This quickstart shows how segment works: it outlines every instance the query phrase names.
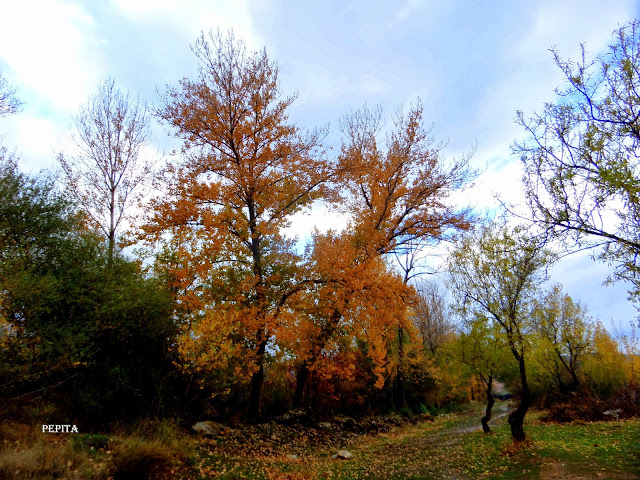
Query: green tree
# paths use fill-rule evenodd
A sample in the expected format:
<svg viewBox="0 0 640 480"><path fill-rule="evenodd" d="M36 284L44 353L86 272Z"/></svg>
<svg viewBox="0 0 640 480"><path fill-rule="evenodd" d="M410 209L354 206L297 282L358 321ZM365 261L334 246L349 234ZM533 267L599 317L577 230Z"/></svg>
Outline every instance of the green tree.
<svg viewBox="0 0 640 480"><path fill-rule="evenodd" d="M497 323L491 322L486 316L475 314L475 316L465 319L463 329L457 343L459 360L468 366L471 372L479 377L484 387L487 400L487 405L485 409L485 415L480 419L484 434L491 431L488 423L492 417L492 410L495 400L493 393L493 382L500 376L503 382L509 375L509 366L513 361L509 362L508 355L511 355L506 337L501 331L501 326Z"/></svg>
<svg viewBox="0 0 640 480"><path fill-rule="evenodd" d="M0 165L0 358L0 393L6 405L41 399L48 401L58 398L60 404L73 409L73 415L89 422L104 422L123 415L150 414L158 411L166 399L165 377L172 367L169 348L174 336L170 295L156 280L144 277L137 264L120 258L110 259L103 242L83 224L75 206L56 190L54 181L46 177L31 178L19 172L15 162L5 162Z"/></svg>
<svg viewBox="0 0 640 480"><path fill-rule="evenodd" d="M590 351L592 344L593 327L591 320L587 315L586 309L578 303L574 303L570 296L563 293L561 285L554 285L541 299L534 302L534 309L531 318L540 342L541 349L539 361L545 370L550 373L556 386L561 392L572 391L576 390L580 384L579 373L584 356ZM566 381L567 376L571 379Z"/></svg>
<svg viewBox="0 0 640 480"><path fill-rule="evenodd" d="M577 61L563 60L557 50L552 50L556 64L568 82L566 88L557 90L557 100L545 104L543 111L527 118L523 112L518 112L517 121L526 131L528 138L513 146L513 151L520 156L525 167L524 186L533 221L550 235L562 238L568 248L602 247L597 254L599 259L616 267L609 280L627 280L633 284L629 297L635 301L640 300L640 239L640 99L640 22L636 21L618 30L607 52L593 60L588 59L583 45L581 58Z"/></svg>
<svg viewBox="0 0 640 480"><path fill-rule="evenodd" d="M530 330L529 318L537 288L546 278L546 269L552 258L550 253L545 249L521 227L510 229L503 225L493 224L481 228L473 234L458 239L450 258L449 273L453 293L460 305L461 313L467 317L484 318L499 327L504 334L510 350L518 364L521 387L520 405L508 417L514 441L525 440L523 421L531 402L531 392L528 384L525 359L528 349L527 336Z"/></svg>

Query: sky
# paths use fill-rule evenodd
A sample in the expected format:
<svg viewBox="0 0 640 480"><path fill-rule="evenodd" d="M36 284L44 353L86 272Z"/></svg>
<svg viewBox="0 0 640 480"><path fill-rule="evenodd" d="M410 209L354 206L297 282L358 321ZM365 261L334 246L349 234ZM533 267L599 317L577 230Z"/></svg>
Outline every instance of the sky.
<svg viewBox="0 0 640 480"><path fill-rule="evenodd" d="M521 161L511 154L511 145L525 134L514 121L517 109L529 115L554 99L554 89L563 83L549 49L555 47L563 58L577 58L581 42L591 56L603 52L612 40L612 32L640 15L640 2L623 0L504 1L408 0L397 1L171 0L25 0L1 2L2 23L0 30L0 69L25 104L20 114L0 119L0 134L4 134L3 144L18 151L22 170L32 172L56 167L56 153L63 149L72 118L105 77L112 76L121 88L139 95L152 104L158 102L158 93L184 77L194 78L198 64L189 47L202 31L231 29L253 50L265 48L270 58L279 64L282 93L299 95L289 111L291 121L307 129L329 125L328 145L337 153L340 143L339 121L342 116L365 105L383 107L387 123L398 108L420 100L436 138L448 142L444 156L457 156L478 145L471 163L483 172L464 198L480 213L496 210L495 193L507 202L522 202ZM568 257L551 270L551 283L563 283L567 292L610 328L614 322L627 325L638 313L627 301L626 285L602 286L611 267L594 262L585 253ZM320 229L335 225L336 219L317 208L309 215L297 219L291 231L304 236L315 223ZM175 146L162 126L153 128L157 146L152 153Z"/></svg>

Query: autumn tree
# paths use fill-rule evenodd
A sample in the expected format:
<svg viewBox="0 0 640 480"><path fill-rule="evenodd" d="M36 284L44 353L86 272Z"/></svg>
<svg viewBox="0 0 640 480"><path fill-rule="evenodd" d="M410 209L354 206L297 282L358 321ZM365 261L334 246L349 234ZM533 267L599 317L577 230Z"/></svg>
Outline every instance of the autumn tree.
<svg viewBox="0 0 640 480"><path fill-rule="evenodd" d="M602 397L607 397L617 390L624 386L628 380L625 368L626 359L618 343L600 322L596 322L592 338L593 346L592 351L585 355L583 360L583 370L585 378L585 384L593 391Z"/></svg>
<svg viewBox="0 0 640 480"><path fill-rule="evenodd" d="M463 315L483 318L500 327L505 336L512 354L518 364L521 388L520 404L508 417L514 441L524 441L523 421L531 402L531 394L527 378L525 358L528 350L527 335L531 328L529 320L535 295L538 287L546 278L546 268L552 259L552 255L521 227L510 229L506 225L493 224L479 229L472 235L461 237L456 243L450 259L449 272L452 292L458 300Z"/></svg>
<svg viewBox="0 0 640 480"><path fill-rule="evenodd" d="M58 159L63 169L65 183L75 198L84 208L92 223L102 231L108 242L109 257L114 258L118 229L127 215L127 209L132 206L139 197L139 187L149 176L152 164L143 157L143 150L150 140L150 111L141 99L119 89L111 77L100 84L97 91L80 110L74 121L70 136L74 149L70 154L59 154Z"/></svg>
<svg viewBox="0 0 640 480"><path fill-rule="evenodd" d="M372 365L371 382L377 388L383 388L391 363L388 356L389 344L398 325L409 328L407 309L413 291L396 272L392 271L381 256L362 259L358 237L350 227L339 234L332 232L324 234L315 233L307 249L306 269L310 272L306 276L315 280L307 284L300 311L297 328L290 330L288 337L299 363L296 379L294 407L307 405L305 392L313 383L313 377L339 375L347 379L353 374L354 365L347 365L340 369L330 367L332 358L338 352L351 350L355 344L360 345L362 352Z"/></svg>
<svg viewBox="0 0 640 480"><path fill-rule="evenodd" d="M406 112L399 108L393 119L393 127L386 136L386 142L379 146L379 140L382 124L382 109L369 110L366 106L345 116L341 123L343 139L339 161L344 173L345 199L354 219L353 225L363 257L382 255L411 255L415 250L428 245L434 245L447 238L455 231L468 228L472 218L469 208L457 208L450 200L451 194L469 183L475 174L469 167L470 154L449 161L441 155L442 144L437 144L424 122L422 105L419 101ZM405 406L403 361L404 329L398 326L398 361L397 388L399 405ZM405 270L405 283L413 276L414 263Z"/></svg>
<svg viewBox="0 0 640 480"><path fill-rule="evenodd" d="M578 373L585 355L591 350L593 328L585 308L571 299L567 294L563 293L561 285L555 285L539 300L534 301L534 309L531 316L534 328L542 345L541 360L542 364L551 375L556 385L560 391L573 391L577 389L580 383ZM569 383L565 382L567 374L570 379Z"/></svg>
<svg viewBox="0 0 640 480"><path fill-rule="evenodd" d="M296 96L283 97L279 87L277 66L269 59L265 51L247 52L246 47L230 33L224 38L219 31L201 35L191 48L199 63L199 75L195 80L183 79L177 87L168 87L158 114L183 142L183 159L167 170L169 195L155 201L146 231L160 239L165 232L177 237L191 237L196 251L177 250L178 255L196 255L206 248L203 258L211 269L196 286L200 292L207 291L209 300L196 309L202 329L223 334L225 328L216 329L216 323L230 318L234 319L232 345L241 349L245 358L250 360L251 383L248 415L252 421L259 418L267 346L290 313L290 306L305 281L297 276L297 256L279 234L289 223L291 217L324 193L323 186L332 175L332 167L322 156L320 141L323 135L321 131L306 133L288 122L287 113ZM226 290L216 290L216 277L227 280Z"/></svg>
<svg viewBox="0 0 640 480"><path fill-rule="evenodd" d="M524 186L533 221L548 234L562 239L569 248L602 247L596 257L616 267L609 280L627 280L633 285L630 296L637 301L640 294L639 264L640 186L640 103L637 98L640 87L640 24L637 20L615 32L615 40L603 54L590 61L583 45L581 57L576 61L564 60L556 49L552 50L556 64L566 79L566 87L556 91L557 97L553 102L546 103L542 112L533 114L529 119L522 111L517 113L517 122L526 130L527 138L513 146L513 151L521 157L525 169Z"/></svg>

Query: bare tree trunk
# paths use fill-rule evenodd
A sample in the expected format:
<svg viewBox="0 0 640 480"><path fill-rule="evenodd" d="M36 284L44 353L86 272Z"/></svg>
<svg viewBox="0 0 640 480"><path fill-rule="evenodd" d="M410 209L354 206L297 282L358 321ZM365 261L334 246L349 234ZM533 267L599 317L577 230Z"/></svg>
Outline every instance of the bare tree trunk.
<svg viewBox="0 0 640 480"><path fill-rule="evenodd" d="M524 357L524 355L520 354L518 360L522 387L521 400L516 410L510 413L508 418L508 422L510 425L512 437L515 442L521 442L525 440L525 434L523 426L523 422L528 409L531 403L531 395L526 376Z"/></svg>
<svg viewBox="0 0 640 480"><path fill-rule="evenodd" d="M260 310L261 319L263 319L266 312L265 296L263 280L261 238L257 230L256 208L252 197L248 200L249 226L251 237L251 251L253 262L253 272L256 279L256 303ZM264 326L257 333L258 348L256 358L256 362L258 369L253 375L251 381L251 387L249 403L249 422L256 423L261 419L261 401L264 378L264 363L267 340Z"/></svg>
<svg viewBox="0 0 640 480"><path fill-rule="evenodd" d="M251 423L257 423L261 418L261 401L264 378L264 359L266 347L266 340L260 343L257 354L257 358L258 370L253 374L251 382L251 387L249 403L249 419Z"/></svg>
<svg viewBox="0 0 640 480"><path fill-rule="evenodd" d="M116 229L115 220L115 190L116 189L112 188L110 194L111 195L110 202L110 220L108 242L108 259L110 265L113 261L115 246L115 233Z"/></svg>
<svg viewBox="0 0 640 480"><path fill-rule="evenodd" d="M402 327L398 327L398 364L396 381L397 405L401 408L407 407L406 393L404 373L404 331Z"/></svg>
<svg viewBox="0 0 640 480"><path fill-rule="evenodd" d="M484 417L482 417L481 422L483 429L483 433L490 433L490 428L488 424L492 417L492 408L495 402L494 398L492 394L492 385L493 379L492 375L489 375L488 380L485 382L487 387L485 391L487 399L487 404Z"/></svg>

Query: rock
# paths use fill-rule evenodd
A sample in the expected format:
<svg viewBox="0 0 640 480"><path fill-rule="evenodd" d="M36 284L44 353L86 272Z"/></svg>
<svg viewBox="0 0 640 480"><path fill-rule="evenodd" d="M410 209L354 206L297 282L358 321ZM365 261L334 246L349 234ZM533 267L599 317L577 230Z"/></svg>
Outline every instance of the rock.
<svg viewBox="0 0 640 480"><path fill-rule="evenodd" d="M311 419L307 411L303 409L299 409L295 410L292 410L273 419L276 423L287 426L298 425L296 424L306 425L311 423Z"/></svg>
<svg viewBox="0 0 640 480"><path fill-rule="evenodd" d="M285 457L289 460L298 460L298 456L295 454L289 454Z"/></svg>
<svg viewBox="0 0 640 480"><path fill-rule="evenodd" d="M613 410L608 410L603 412L605 415L614 416L618 421L620 413L622 413L622 410L620 409L617 409Z"/></svg>
<svg viewBox="0 0 640 480"><path fill-rule="evenodd" d="M226 426L217 422L211 421L201 421L203 422L198 422L191 427L197 433L199 433L205 436L218 436L227 430Z"/></svg>
<svg viewBox="0 0 640 480"><path fill-rule="evenodd" d="M341 426L341 428L349 430L356 430L358 426L356 422L353 418L342 415L337 415L333 417L332 422Z"/></svg>
<svg viewBox="0 0 640 480"><path fill-rule="evenodd" d="M347 450L339 450L332 458L338 459L341 460L347 460L353 458L353 454L352 454Z"/></svg>

